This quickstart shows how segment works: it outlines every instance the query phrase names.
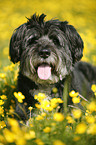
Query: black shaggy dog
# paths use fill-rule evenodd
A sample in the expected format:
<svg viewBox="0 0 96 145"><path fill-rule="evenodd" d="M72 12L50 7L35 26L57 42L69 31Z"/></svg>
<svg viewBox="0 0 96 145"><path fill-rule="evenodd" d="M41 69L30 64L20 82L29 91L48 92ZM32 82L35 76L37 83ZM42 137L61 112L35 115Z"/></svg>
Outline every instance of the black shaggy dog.
<svg viewBox="0 0 96 145"><path fill-rule="evenodd" d="M92 66L89 64L82 62L77 62L82 58L83 54L83 42L80 36L76 30L73 26L68 24L68 23L69 22L56 20L44 21L45 15L43 14L37 17L35 13L28 21L29 22L25 23L17 28L13 34L10 43L10 53L11 59L13 63L20 61L20 70L18 80L18 85L17 89L25 95L25 99L21 107L24 107L24 102L28 104L25 108L25 112L24 110L23 112L19 104L17 102L16 109L16 113L22 118L20 119L26 120L28 115L28 109L26 109L30 106L34 106L36 101L35 102L34 95L39 93L40 92L44 93L48 96L54 97L54 94L52 92L52 88L57 87L58 89L58 97L62 98L63 91L64 85L66 78L70 77L69 90L74 90L79 92L80 94L85 95L84 93L86 92L86 96L92 96L91 85L96 82L96 68Z"/></svg>

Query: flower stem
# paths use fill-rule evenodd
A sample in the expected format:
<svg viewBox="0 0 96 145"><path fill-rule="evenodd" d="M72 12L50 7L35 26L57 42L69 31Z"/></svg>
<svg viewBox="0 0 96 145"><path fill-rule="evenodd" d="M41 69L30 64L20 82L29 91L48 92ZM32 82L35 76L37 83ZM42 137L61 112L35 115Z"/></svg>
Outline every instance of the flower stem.
<svg viewBox="0 0 96 145"><path fill-rule="evenodd" d="M69 92L69 87L70 77L68 76L64 83L63 96L63 102L64 114L66 117L68 109L67 107L67 103Z"/></svg>

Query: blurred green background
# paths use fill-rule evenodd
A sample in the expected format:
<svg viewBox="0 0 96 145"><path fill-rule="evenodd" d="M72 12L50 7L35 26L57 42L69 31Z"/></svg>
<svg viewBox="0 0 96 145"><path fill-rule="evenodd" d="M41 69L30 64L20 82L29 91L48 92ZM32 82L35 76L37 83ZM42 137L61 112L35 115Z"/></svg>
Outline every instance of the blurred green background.
<svg viewBox="0 0 96 145"><path fill-rule="evenodd" d="M47 15L46 20L48 20L52 18L58 18L65 21L66 20L76 28L80 34L84 42L84 55L82 59L84 61L86 61L96 65L96 19L96 0L47 0L16 0L0 0L0 67L5 66L10 64L10 62L8 58L9 44L10 38L15 28L16 28L23 23L27 21L26 17L30 17L31 15L35 13L39 14L44 13Z"/></svg>

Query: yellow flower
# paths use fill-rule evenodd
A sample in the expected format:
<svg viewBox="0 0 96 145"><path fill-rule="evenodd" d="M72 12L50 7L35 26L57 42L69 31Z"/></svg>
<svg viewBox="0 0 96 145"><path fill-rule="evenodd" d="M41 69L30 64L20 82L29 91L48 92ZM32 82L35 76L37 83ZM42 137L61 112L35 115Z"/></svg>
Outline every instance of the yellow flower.
<svg viewBox="0 0 96 145"><path fill-rule="evenodd" d="M4 145L3 142L4 144L5 140L4 136L0 135L0 145ZM1 142L2 142L2 143L1 144Z"/></svg>
<svg viewBox="0 0 96 145"><path fill-rule="evenodd" d="M47 98L46 97L44 93L38 93L38 98L43 99Z"/></svg>
<svg viewBox="0 0 96 145"><path fill-rule="evenodd" d="M54 113L53 118L55 121L59 121L59 122L64 120L64 115L60 113Z"/></svg>
<svg viewBox="0 0 96 145"><path fill-rule="evenodd" d="M41 139L36 139L35 142L37 145L44 145L44 144Z"/></svg>
<svg viewBox="0 0 96 145"><path fill-rule="evenodd" d="M53 109L53 107L49 106L48 107L47 106L45 110L50 111L54 110Z"/></svg>
<svg viewBox="0 0 96 145"><path fill-rule="evenodd" d="M28 109L29 109L30 111L34 108L30 106Z"/></svg>
<svg viewBox="0 0 96 145"><path fill-rule="evenodd" d="M2 100L0 100L0 105L3 105L4 103L4 101Z"/></svg>
<svg viewBox="0 0 96 145"><path fill-rule="evenodd" d="M51 106L52 108L56 108L58 103L63 103L63 101L59 98L54 98L50 100Z"/></svg>
<svg viewBox="0 0 96 145"><path fill-rule="evenodd" d="M59 98L57 98L57 102L59 103L63 103L63 100Z"/></svg>
<svg viewBox="0 0 96 145"><path fill-rule="evenodd" d="M51 132L51 128L49 127L47 127L42 130L46 133L47 133Z"/></svg>
<svg viewBox="0 0 96 145"><path fill-rule="evenodd" d="M51 107L54 108L58 107L57 106L57 102L58 103L56 98L52 98L54 99L51 99L50 104L51 102Z"/></svg>
<svg viewBox="0 0 96 145"><path fill-rule="evenodd" d="M45 117L46 115L47 114L43 112L42 114L41 112L41 116Z"/></svg>
<svg viewBox="0 0 96 145"><path fill-rule="evenodd" d="M80 103L80 97L74 97L73 96L72 101L75 105L75 103Z"/></svg>
<svg viewBox="0 0 96 145"><path fill-rule="evenodd" d="M94 124L90 124L88 129L87 132L89 134L96 135L96 123L92 123Z"/></svg>
<svg viewBox="0 0 96 145"><path fill-rule="evenodd" d="M76 133L78 134L82 134L86 132L87 127L85 123L79 123L76 127Z"/></svg>
<svg viewBox="0 0 96 145"><path fill-rule="evenodd" d="M43 120L44 118L40 115L39 114L36 118L36 120Z"/></svg>
<svg viewBox="0 0 96 145"><path fill-rule="evenodd" d="M8 118L8 122L10 126L11 129L10 130L6 129L3 130L3 133L5 138L8 143L12 143L13 142L17 145L21 144L19 145L25 145L26 142L25 137L26 131L24 127L20 128L19 125L18 121L12 118Z"/></svg>
<svg viewBox="0 0 96 145"><path fill-rule="evenodd" d="M53 143L53 145L65 145L65 143L63 143L63 142L59 140L55 140Z"/></svg>
<svg viewBox="0 0 96 145"><path fill-rule="evenodd" d="M39 101L40 102L46 98L46 95L43 93L38 93L38 95L35 95L34 98L35 99Z"/></svg>
<svg viewBox="0 0 96 145"><path fill-rule="evenodd" d="M4 73L0 73L0 78L4 79L6 76Z"/></svg>
<svg viewBox="0 0 96 145"><path fill-rule="evenodd" d="M36 96L35 94L34 99L36 99L37 101L38 97L37 94Z"/></svg>
<svg viewBox="0 0 96 145"><path fill-rule="evenodd" d="M40 105L42 109L48 110L48 109L50 105L50 101L48 100L42 100Z"/></svg>
<svg viewBox="0 0 96 145"><path fill-rule="evenodd" d="M1 95L3 96L0 96L2 100L7 100L7 96L5 95Z"/></svg>
<svg viewBox="0 0 96 145"><path fill-rule="evenodd" d="M86 121L89 123L95 123L95 117L93 116L86 116Z"/></svg>
<svg viewBox="0 0 96 145"><path fill-rule="evenodd" d="M88 110L86 110L85 115L87 116L92 113Z"/></svg>
<svg viewBox="0 0 96 145"><path fill-rule="evenodd" d="M41 105L40 107L40 104L37 103L35 104L36 108L40 109Z"/></svg>
<svg viewBox="0 0 96 145"><path fill-rule="evenodd" d="M9 123L11 127L15 127L15 128L19 127L18 121L12 118L8 118L8 123Z"/></svg>
<svg viewBox="0 0 96 145"><path fill-rule="evenodd" d="M6 125L4 121L0 121L0 129L6 127Z"/></svg>
<svg viewBox="0 0 96 145"><path fill-rule="evenodd" d="M55 95L58 91L58 90L56 87L52 89L52 91Z"/></svg>
<svg viewBox="0 0 96 145"><path fill-rule="evenodd" d="M5 72L9 70L12 71L13 71L13 70L15 66L16 65L12 63L12 64L5 67L3 69Z"/></svg>
<svg viewBox="0 0 96 145"><path fill-rule="evenodd" d="M25 136L21 137L18 137L18 140L17 138L15 142L16 144L17 145L26 145L26 141L24 137Z"/></svg>
<svg viewBox="0 0 96 145"><path fill-rule="evenodd" d="M28 140L32 139L36 137L35 132L32 130L30 130L29 133L25 133L25 136L24 137Z"/></svg>
<svg viewBox="0 0 96 145"><path fill-rule="evenodd" d="M18 135L21 134L21 130L20 130L18 121L12 118L8 118L8 122L11 127L11 129L13 133L17 134L18 131Z"/></svg>
<svg viewBox="0 0 96 145"><path fill-rule="evenodd" d="M16 70L14 76L14 81L16 81L18 76L18 70Z"/></svg>
<svg viewBox="0 0 96 145"><path fill-rule="evenodd" d="M10 105L9 113L11 113L11 115L14 111L13 107L11 106Z"/></svg>
<svg viewBox="0 0 96 145"><path fill-rule="evenodd" d="M76 119L80 118L82 114L81 110L79 109L76 109L72 110L73 117Z"/></svg>
<svg viewBox="0 0 96 145"><path fill-rule="evenodd" d="M96 92L96 85L94 83L91 87L91 90L94 92Z"/></svg>
<svg viewBox="0 0 96 145"><path fill-rule="evenodd" d="M80 94L79 93L74 91L73 89L69 94L71 98L72 97L76 97Z"/></svg>
<svg viewBox="0 0 96 145"><path fill-rule="evenodd" d="M51 103L64 103L62 102L64 101L59 98L53 98L52 100L51 98Z"/></svg>
<svg viewBox="0 0 96 145"><path fill-rule="evenodd" d="M35 104L36 107L40 109L41 108L48 111L52 111L53 109L51 105L50 107L50 101L48 100L41 100L40 104Z"/></svg>
<svg viewBox="0 0 96 145"><path fill-rule="evenodd" d="M8 129L4 129L3 131L5 139L6 139L8 143L11 143L15 141L14 134L10 131Z"/></svg>
<svg viewBox="0 0 96 145"><path fill-rule="evenodd" d="M14 92L14 96L18 99L18 102L22 103L23 101L24 98L25 100L25 96L20 92L16 93L18 92Z"/></svg>
<svg viewBox="0 0 96 145"><path fill-rule="evenodd" d="M72 117L71 116L67 116L66 118L69 124L70 123L74 123L74 121Z"/></svg>
<svg viewBox="0 0 96 145"><path fill-rule="evenodd" d="M96 111L96 105L95 101L90 102L87 106L87 109L92 112Z"/></svg>

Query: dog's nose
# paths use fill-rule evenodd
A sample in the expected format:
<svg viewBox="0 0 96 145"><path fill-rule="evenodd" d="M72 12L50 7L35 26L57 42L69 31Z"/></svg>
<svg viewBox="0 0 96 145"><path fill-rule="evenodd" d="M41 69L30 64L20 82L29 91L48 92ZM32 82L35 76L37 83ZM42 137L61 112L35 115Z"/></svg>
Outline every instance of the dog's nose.
<svg viewBox="0 0 96 145"><path fill-rule="evenodd" d="M50 50L48 49L44 49L46 48L42 49L39 51L40 58L41 57L45 59L49 57L50 55Z"/></svg>

